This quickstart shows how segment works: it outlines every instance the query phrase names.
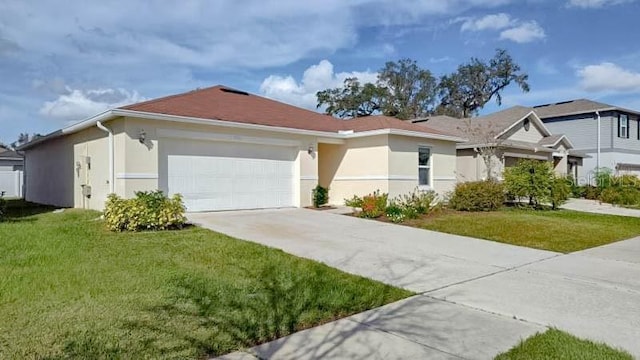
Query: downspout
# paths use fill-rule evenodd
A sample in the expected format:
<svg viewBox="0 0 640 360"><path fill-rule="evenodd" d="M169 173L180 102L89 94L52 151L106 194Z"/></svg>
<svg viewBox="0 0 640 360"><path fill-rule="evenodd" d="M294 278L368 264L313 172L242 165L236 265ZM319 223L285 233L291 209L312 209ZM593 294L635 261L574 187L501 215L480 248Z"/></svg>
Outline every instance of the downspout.
<svg viewBox="0 0 640 360"><path fill-rule="evenodd" d="M109 194L114 193L114 139L113 132L102 124L100 121L96 121L96 125L99 129L104 131L108 133L108 144L109 166Z"/></svg>
<svg viewBox="0 0 640 360"><path fill-rule="evenodd" d="M595 113L597 117L597 165L596 167L597 171L600 171L600 162L601 142L601 117L599 111L595 111Z"/></svg>

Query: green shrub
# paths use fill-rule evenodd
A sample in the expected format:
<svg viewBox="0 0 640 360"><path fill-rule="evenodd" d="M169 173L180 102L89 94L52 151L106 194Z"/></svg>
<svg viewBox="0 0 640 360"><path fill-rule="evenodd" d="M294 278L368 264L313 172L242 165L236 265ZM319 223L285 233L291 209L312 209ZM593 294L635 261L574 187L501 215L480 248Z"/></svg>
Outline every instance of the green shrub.
<svg viewBox="0 0 640 360"><path fill-rule="evenodd" d="M620 187L610 187L605 189L600 193L599 200L603 202L612 204L617 205L623 205L627 206L632 205L640 205L640 189L630 186L622 186Z"/></svg>
<svg viewBox="0 0 640 360"><path fill-rule="evenodd" d="M136 192L136 197L132 199L123 199L114 194L110 194L107 199L104 214L105 221L109 230L117 231L165 230L168 229L180 228L185 224L186 220L184 215L185 209L181 195L176 194L171 198L165 197L162 191L158 191L140 192Z"/></svg>
<svg viewBox="0 0 640 360"><path fill-rule="evenodd" d="M379 217L383 215L387 207L388 198L388 194L386 193L381 194L378 189L377 191L371 194L367 195L362 198L362 204L360 216L367 218L375 218Z"/></svg>
<svg viewBox="0 0 640 360"><path fill-rule="evenodd" d="M573 191L571 187L572 181L564 177L554 176L552 180L550 198L553 209L556 209L567 201Z"/></svg>
<svg viewBox="0 0 640 360"><path fill-rule="evenodd" d="M584 185L583 195L585 199L594 200L596 200L600 198L600 194L601 192L599 188L591 185L586 185L585 187Z"/></svg>
<svg viewBox="0 0 640 360"><path fill-rule="evenodd" d="M613 182L613 177L611 169L604 167L594 169L594 176L596 183L596 187L601 191L611 186Z"/></svg>
<svg viewBox="0 0 640 360"><path fill-rule="evenodd" d="M4 221L7 215L7 203L5 199L4 198L4 194L0 194L0 222Z"/></svg>
<svg viewBox="0 0 640 360"><path fill-rule="evenodd" d="M313 199L313 203L314 207L318 208L320 206L328 203L329 197L328 195L329 189L318 185L313 189L312 193Z"/></svg>
<svg viewBox="0 0 640 360"><path fill-rule="evenodd" d="M405 220L405 216L401 207L396 204L392 202L386 209L385 212L386 215L389 220L395 223L400 223L404 221Z"/></svg>
<svg viewBox="0 0 640 360"><path fill-rule="evenodd" d="M520 160L516 166L511 167L504 169L504 183L508 196L512 197L517 200L524 198L528 198L529 204L532 206L537 207L543 204L551 202L551 194L555 176L550 162L528 159Z"/></svg>
<svg viewBox="0 0 640 360"><path fill-rule="evenodd" d="M502 207L505 199L504 188L501 183L491 180L481 181L458 183L449 201L449 206L455 210L464 211L493 211Z"/></svg>
<svg viewBox="0 0 640 360"><path fill-rule="evenodd" d="M357 196L358 195L354 195L353 197L349 199L345 199L345 205L354 209L354 212L356 209L360 209L362 208L363 200L362 198Z"/></svg>
<svg viewBox="0 0 640 360"><path fill-rule="evenodd" d="M427 214L436 203L437 195L434 191L420 191L416 188L412 193L399 196L393 200L397 205L403 209L413 209L416 214L422 215Z"/></svg>

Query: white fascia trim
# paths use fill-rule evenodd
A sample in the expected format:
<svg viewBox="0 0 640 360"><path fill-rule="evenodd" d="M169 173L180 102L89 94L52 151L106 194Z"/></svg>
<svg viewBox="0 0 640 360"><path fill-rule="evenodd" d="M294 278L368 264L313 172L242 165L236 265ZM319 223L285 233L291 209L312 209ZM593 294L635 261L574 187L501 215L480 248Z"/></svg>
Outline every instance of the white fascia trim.
<svg viewBox="0 0 640 360"><path fill-rule="evenodd" d="M163 138L175 138L199 140L213 141L232 142L267 145L291 147L301 147L301 141L263 137L254 137L231 134L207 133L187 131L167 129L158 129L157 132L158 137Z"/></svg>
<svg viewBox="0 0 640 360"><path fill-rule="evenodd" d="M317 181L319 178L316 176L300 176L300 180L307 181Z"/></svg>
<svg viewBox="0 0 640 360"><path fill-rule="evenodd" d="M327 132L280 127L263 125L242 123L212 119L207 119L152 113L143 112L128 110L117 109L113 112L119 116L129 116L138 118L156 120L177 122L206 125L213 125L223 127L247 129L289 133L313 136L328 136L330 137L338 135L330 132Z"/></svg>
<svg viewBox="0 0 640 360"><path fill-rule="evenodd" d="M567 145L568 149L573 149L574 147L573 145L567 137L563 134L557 141L552 144L546 145L545 146L545 147L554 148L561 142L565 142L565 145Z"/></svg>
<svg viewBox="0 0 640 360"><path fill-rule="evenodd" d="M344 136L347 138L357 138L370 136L383 135L397 135L430 139L437 140L449 141L461 143L467 141L466 139L455 136L444 135L436 134L432 134L406 130L396 129L381 129L377 130L374 130L359 132L351 134Z"/></svg>
<svg viewBox="0 0 640 360"><path fill-rule="evenodd" d="M361 176L343 176L335 177L332 181L369 181L373 180L386 181L394 180L411 181L417 181L419 177L410 175L365 175Z"/></svg>
<svg viewBox="0 0 640 360"><path fill-rule="evenodd" d="M532 116L532 118L537 125L543 130L543 134L550 137L551 133L546 127L542 121L537 115L534 111L530 111L529 113L514 123L497 135L495 137L496 139L501 137L502 136L507 133L520 123L526 119Z"/></svg>
<svg viewBox="0 0 640 360"><path fill-rule="evenodd" d="M157 179L159 178L158 174L154 173L118 173L116 176L117 179Z"/></svg>
<svg viewBox="0 0 640 360"><path fill-rule="evenodd" d="M433 179L435 181L457 181L457 179L454 175L453 177L447 176L434 176Z"/></svg>
<svg viewBox="0 0 640 360"><path fill-rule="evenodd" d="M136 111L121 109L112 109L104 112L60 130L58 134L55 132L47 135L31 144L26 144L18 150L26 149L36 144L50 139L80 131L90 127L95 126L98 121L103 122L119 117L129 116L144 119L146 119L206 125L212 125L231 128L237 128L267 131L340 139L358 138L362 137L388 134L400 135L439 140L458 142L458 143L468 141L460 137L411 131L396 129L384 129L360 132L344 131L339 131L338 133L322 131L308 130L253 124L240 123L236 122L171 115Z"/></svg>

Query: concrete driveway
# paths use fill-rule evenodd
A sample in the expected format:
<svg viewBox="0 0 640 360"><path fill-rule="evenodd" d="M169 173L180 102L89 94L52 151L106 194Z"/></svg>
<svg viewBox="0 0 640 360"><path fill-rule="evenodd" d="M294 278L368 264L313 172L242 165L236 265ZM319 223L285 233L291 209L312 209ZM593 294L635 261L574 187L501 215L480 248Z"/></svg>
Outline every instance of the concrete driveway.
<svg viewBox="0 0 640 360"><path fill-rule="evenodd" d="M324 357L352 359L379 358L447 358L488 359L516 344L519 340L551 326L625 349L640 357L640 267L640 238L568 255L519 247L323 212L301 209L188 214L191 221L213 230L280 249L292 254L320 261L342 270L412 290L420 295L259 346L249 351L261 358L278 358L315 359ZM245 353L236 353L231 358L250 356Z"/></svg>

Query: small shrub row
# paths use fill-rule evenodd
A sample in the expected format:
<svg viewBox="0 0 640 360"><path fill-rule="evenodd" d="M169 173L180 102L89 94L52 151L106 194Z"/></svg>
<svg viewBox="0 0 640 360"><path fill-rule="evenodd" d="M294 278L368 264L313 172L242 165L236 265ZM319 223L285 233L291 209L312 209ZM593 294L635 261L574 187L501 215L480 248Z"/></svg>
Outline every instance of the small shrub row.
<svg viewBox="0 0 640 360"><path fill-rule="evenodd" d="M462 211L493 211L497 210L503 206L505 199L505 192L502 184L493 180L458 183L449 200L449 207L455 210Z"/></svg>
<svg viewBox="0 0 640 360"><path fill-rule="evenodd" d="M136 197L131 199L123 199L114 194L110 194L107 199L104 214L105 221L109 230L118 231L166 230L180 228L186 223L185 210L181 195L177 194L171 198L167 198L159 189L158 191L140 192L135 193Z"/></svg>
<svg viewBox="0 0 640 360"><path fill-rule="evenodd" d="M355 196L350 199L345 199L345 204L353 208L358 216L365 218L377 218L386 215L389 220L395 223L400 223L408 219L412 219L424 214L429 213L436 203L437 197L436 193L432 191L420 191L416 188L412 193L399 196L389 201L387 193L382 193L378 190L375 192L362 197Z"/></svg>

